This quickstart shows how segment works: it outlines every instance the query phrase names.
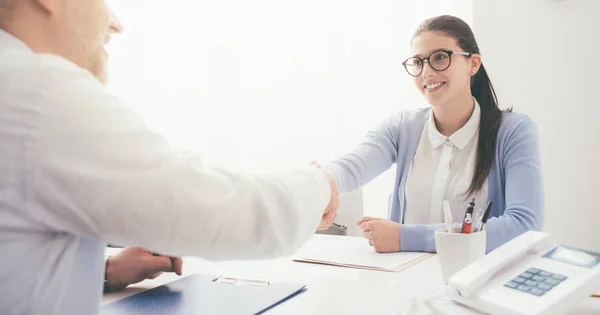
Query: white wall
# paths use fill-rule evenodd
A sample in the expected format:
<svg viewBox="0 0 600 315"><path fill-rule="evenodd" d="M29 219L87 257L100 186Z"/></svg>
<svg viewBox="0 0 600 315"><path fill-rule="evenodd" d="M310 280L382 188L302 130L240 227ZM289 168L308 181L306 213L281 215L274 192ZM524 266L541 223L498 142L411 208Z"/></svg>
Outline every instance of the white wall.
<svg viewBox="0 0 600 315"><path fill-rule="evenodd" d="M545 180L546 206L545 230L552 233L564 244L600 250L600 135L600 104L598 100L600 65L600 38L597 14L600 10L600 0L475 0L473 10L474 29L483 55L484 63L497 89L501 107L514 106L515 110L527 114L538 123L541 139L541 149L543 169Z"/></svg>
<svg viewBox="0 0 600 315"><path fill-rule="evenodd" d="M180 10L165 10L164 0L107 0L125 27L125 32L113 38L109 47L109 88L144 118L149 125L163 134L174 148L198 152L206 163L254 172L287 170L314 160L326 162L350 151L364 137L365 133L394 112L427 106L401 63L409 54L409 44L413 31L426 16L443 13L457 15L470 22L471 0L368 1L360 0L316 0L294 1L266 0L230 0L208 1L170 0L170 6ZM388 196L393 190L395 172L393 168L363 188L365 215L383 217L387 215Z"/></svg>

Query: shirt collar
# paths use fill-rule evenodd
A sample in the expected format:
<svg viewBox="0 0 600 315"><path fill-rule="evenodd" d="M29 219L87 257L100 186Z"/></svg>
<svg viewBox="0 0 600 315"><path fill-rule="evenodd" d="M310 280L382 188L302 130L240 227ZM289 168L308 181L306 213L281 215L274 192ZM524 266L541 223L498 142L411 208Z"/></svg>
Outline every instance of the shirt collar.
<svg viewBox="0 0 600 315"><path fill-rule="evenodd" d="M433 148L436 149L440 146L447 140L448 140L460 150L464 149L468 145L471 140L477 133L479 129L480 115L480 108L478 103L474 98L474 108L470 118L465 125L449 137L445 136L438 131L435 123L433 111L431 113L428 120L428 134L429 140Z"/></svg>
<svg viewBox="0 0 600 315"><path fill-rule="evenodd" d="M0 29L0 52L7 51L7 52L28 53L34 53L34 51L23 41L4 30ZM51 62L76 69L82 69L70 61L64 58L57 55L46 53L37 53L37 55L43 57L47 62Z"/></svg>
<svg viewBox="0 0 600 315"><path fill-rule="evenodd" d="M24 51L26 51L31 52L32 50L22 41L16 37L5 31L1 29L0 30L0 50Z"/></svg>

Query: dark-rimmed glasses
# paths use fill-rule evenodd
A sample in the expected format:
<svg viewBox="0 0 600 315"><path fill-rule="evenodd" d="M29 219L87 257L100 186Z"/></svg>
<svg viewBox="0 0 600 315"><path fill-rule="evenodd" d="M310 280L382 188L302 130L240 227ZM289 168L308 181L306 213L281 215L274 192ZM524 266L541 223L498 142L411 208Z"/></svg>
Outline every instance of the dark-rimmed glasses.
<svg viewBox="0 0 600 315"><path fill-rule="evenodd" d="M443 71L449 68L451 64L451 55L456 54L467 56L469 57L473 54L468 52L463 52L441 49L432 52L428 57L423 58L417 57L411 57L407 59L402 63L406 70L408 74L414 77L418 76L423 72L424 65L426 59L433 70L439 71Z"/></svg>

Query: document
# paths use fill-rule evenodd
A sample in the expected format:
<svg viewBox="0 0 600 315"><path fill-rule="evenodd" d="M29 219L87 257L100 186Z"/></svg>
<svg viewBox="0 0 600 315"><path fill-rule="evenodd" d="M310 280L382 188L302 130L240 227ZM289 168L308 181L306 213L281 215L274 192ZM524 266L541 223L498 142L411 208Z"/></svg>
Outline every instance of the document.
<svg viewBox="0 0 600 315"><path fill-rule="evenodd" d="M433 254L427 253L408 252L386 253L377 253L372 246L369 245L367 240L363 238L357 237L322 235L318 235L310 240L292 256L293 261L300 262L322 264L353 268L393 272L398 272L417 264L433 256Z"/></svg>

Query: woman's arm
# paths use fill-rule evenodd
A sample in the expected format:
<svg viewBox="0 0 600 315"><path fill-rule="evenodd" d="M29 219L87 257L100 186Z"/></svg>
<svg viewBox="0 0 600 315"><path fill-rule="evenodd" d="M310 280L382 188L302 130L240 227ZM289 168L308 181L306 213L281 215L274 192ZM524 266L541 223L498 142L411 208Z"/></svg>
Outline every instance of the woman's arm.
<svg viewBox="0 0 600 315"><path fill-rule="evenodd" d="M333 174L336 180L337 187L340 193L347 193L355 190L361 187L388 169L396 160L398 152L398 141L402 119L402 113L399 113L387 119L381 123L375 128L369 131L360 144L351 152L334 161L323 166Z"/></svg>

